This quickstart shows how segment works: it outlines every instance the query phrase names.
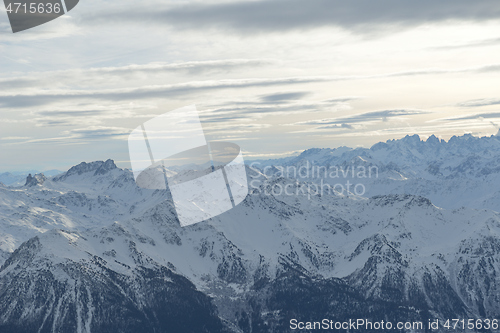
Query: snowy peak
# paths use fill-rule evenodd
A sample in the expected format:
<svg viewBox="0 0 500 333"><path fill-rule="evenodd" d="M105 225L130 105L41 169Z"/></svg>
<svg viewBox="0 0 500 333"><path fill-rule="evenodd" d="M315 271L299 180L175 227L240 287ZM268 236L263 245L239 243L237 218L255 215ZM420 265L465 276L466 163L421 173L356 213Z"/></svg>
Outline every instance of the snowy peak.
<svg viewBox="0 0 500 333"><path fill-rule="evenodd" d="M95 172L94 175L103 175L112 170L117 169L117 167L112 159L108 159L101 165L98 168Z"/></svg>
<svg viewBox="0 0 500 333"><path fill-rule="evenodd" d="M10 185L15 184L20 182L25 181L26 177L25 175L14 174L9 172L5 172L5 173L0 174L0 183L2 183L6 185Z"/></svg>
<svg viewBox="0 0 500 333"><path fill-rule="evenodd" d="M440 143L445 140L443 140L438 138L434 135L434 134L430 136L426 141L428 144L435 145Z"/></svg>
<svg viewBox="0 0 500 333"><path fill-rule="evenodd" d="M39 185L43 185L43 183L47 180L46 176L42 173L38 174L36 174L33 176L30 174L28 175L26 179L25 186L30 187L36 186Z"/></svg>
<svg viewBox="0 0 500 333"><path fill-rule="evenodd" d="M413 134L415 135L407 135L403 138L400 141L403 143L411 145L416 145L422 142L418 134Z"/></svg>
<svg viewBox="0 0 500 333"><path fill-rule="evenodd" d="M439 151L441 151L449 155L464 155L475 152L486 150L491 150L500 151L500 140L498 140L498 136L480 137L476 137L470 134L465 134L462 136L453 136L447 141L438 138L434 135L432 135L425 140L421 140L418 134L408 135L401 139L396 139L388 140L385 142L380 142L372 146L370 150L374 152L385 149L386 150L394 150L415 149L420 152L430 155Z"/></svg>
<svg viewBox="0 0 500 333"><path fill-rule="evenodd" d="M343 147L336 148L330 149L332 148L315 148L307 149L293 160L312 160L317 161L320 163L326 159L334 157L338 157L345 153L354 150L348 147L342 146Z"/></svg>
<svg viewBox="0 0 500 333"><path fill-rule="evenodd" d="M111 170L118 169L113 160L109 159L105 161L98 161L87 163L83 162L71 168L65 173L59 176L53 178L54 181L62 181L72 176L85 174L92 172L94 176L107 174Z"/></svg>

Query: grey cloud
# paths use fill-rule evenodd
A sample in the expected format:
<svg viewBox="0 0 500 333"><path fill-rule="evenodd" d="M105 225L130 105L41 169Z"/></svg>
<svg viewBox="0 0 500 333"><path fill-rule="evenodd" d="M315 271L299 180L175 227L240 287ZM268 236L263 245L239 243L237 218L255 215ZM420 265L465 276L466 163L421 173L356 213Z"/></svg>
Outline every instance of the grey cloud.
<svg viewBox="0 0 500 333"><path fill-rule="evenodd" d="M408 116L426 114L430 112L419 110L411 110L401 109L399 110L390 110L374 111L356 115L349 117L339 118L338 122L334 123L355 123L368 121L379 120L385 121L387 118L391 118L403 116Z"/></svg>
<svg viewBox="0 0 500 333"><path fill-rule="evenodd" d="M73 120L65 119L67 120L62 120L44 119L39 119L35 120L35 125L38 126L43 127L62 126L72 126L76 125L75 121Z"/></svg>
<svg viewBox="0 0 500 333"><path fill-rule="evenodd" d="M191 75L196 75L220 72L228 72L250 68L263 67L275 64L275 61L268 59L224 59L226 60L202 61L195 61L180 63L153 63L138 65L133 64L125 66L115 67L108 67L46 72L33 72L28 76L0 79L0 90L17 90L30 87L45 86L47 83L60 85L65 84L77 84L84 80L86 81L95 79L101 82L105 78L117 78L132 77L141 74L146 74L150 75L155 74L179 72Z"/></svg>
<svg viewBox="0 0 500 333"><path fill-rule="evenodd" d="M104 114L107 111L99 110L78 110L74 111L42 111L35 113L38 115L44 117L84 117L100 115Z"/></svg>
<svg viewBox="0 0 500 333"><path fill-rule="evenodd" d="M426 114L431 112L420 110L415 110L399 109L397 110L387 110L373 111L355 115L351 116L328 119L309 121L297 123L294 125L318 125L322 126L335 125L339 125L345 127L353 123L358 123L372 121L384 121L390 118Z"/></svg>
<svg viewBox="0 0 500 333"><path fill-rule="evenodd" d="M113 104L105 106L101 105L82 104L78 105L73 105L69 108L59 107L59 110L43 110L33 111L26 114L29 121L40 127L57 126L81 126L82 124L93 125L97 125L101 123L105 120L113 119L134 118L150 118L156 116L155 114L147 114L143 111L153 109L147 105L138 105L137 108L132 108L126 104Z"/></svg>
<svg viewBox="0 0 500 333"><path fill-rule="evenodd" d="M479 99L471 100L459 103L458 106L461 107L480 107L485 106L496 105L500 104L500 99L496 98L492 98L488 99Z"/></svg>
<svg viewBox="0 0 500 333"><path fill-rule="evenodd" d="M63 132L56 136L44 138L21 140L14 144L43 144L48 143L65 145L72 144L76 142L80 144L85 140L92 140L121 138L130 134L130 130L126 128L97 126L91 126L86 128L78 128L66 131Z"/></svg>
<svg viewBox="0 0 500 333"><path fill-rule="evenodd" d="M218 108L202 113L202 120L209 122L218 122L218 120L225 120L237 117L240 119L250 119L268 114L273 115L298 113L324 111L327 110L335 110L349 108L348 104L344 102L336 102L333 100L328 101L294 102L285 104L263 105L257 103L253 105L247 104L244 106L232 105L228 103L226 107Z"/></svg>
<svg viewBox="0 0 500 333"><path fill-rule="evenodd" d="M457 69L443 69L435 68L419 70L407 71L392 73L370 76L361 77L357 77L358 79L363 78L369 79L378 78L404 77L410 76L431 75L453 74L466 73L485 73L496 72L500 71L500 65L496 64L487 65L478 67Z"/></svg>
<svg viewBox="0 0 500 333"><path fill-rule="evenodd" d="M252 120L267 115L276 115L285 114L287 115L299 113L323 111L327 110L329 111L350 108L348 102L359 98L355 97L345 97L321 101L305 101L297 100L297 99L311 94L307 92L292 92L290 93L280 93L256 96L255 101L241 102L227 102L220 105L216 105L201 112L200 117L204 123L216 123L239 120ZM261 102L266 99L270 102Z"/></svg>
<svg viewBox="0 0 500 333"><path fill-rule="evenodd" d="M339 124L329 125L317 127L317 129L336 129L340 128L349 129L354 129L354 126L350 125L346 123L341 123L343 124Z"/></svg>
<svg viewBox="0 0 500 333"><path fill-rule="evenodd" d="M73 138L78 139L97 139L106 138L119 137L126 136L130 134L130 130L124 128L108 127L94 126L96 127L83 128L79 129L75 129L68 131L66 131L62 134L67 135Z"/></svg>
<svg viewBox="0 0 500 333"><path fill-rule="evenodd" d="M352 0L348 1L334 0L270 0L266 1L249 1L227 2L212 4L196 2L169 8L150 7L146 8L134 8L133 10L95 15L88 19L93 23L99 21L106 24L111 21L134 22L155 22L182 28L198 30L209 28L214 28L245 33L256 33L268 31L282 31L330 26L336 26L364 33L370 33L375 28L383 28L391 26L407 27L436 22L443 22L451 20L470 21L496 20L500 19L500 3L496 0L439 0L404 1L398 0Z"/></svg>
<svg viewBox="0 0 500 333"><path fill-rule="evenodd" d="M288 92L286 93L278 93L261 96L261 101L266 102L274 103L279 102L287 102L291 100L299 100L311 94L308 92Z"/></svg>
<svg viewBox="0 0 500 333"><path fill-rule="evenodd" d="M90 79L86 71L51 72L42 74L34 72L31 76L36 76L40 74L41 78L17 78L0 80L0 91L14 90L17 94L0 94L0 105L14 107L30 107L51 103L55 98L68 99L84 98L109 99L113 100L122 99L127 100L144 97L153 97L163 95L167 97L177 94L185 94L208 90L231 88L241 88L262 86L283 85L303 83L373 79L427 75L437 75L461 73L488 73L500 71L500 64L492 64L478 67L457 69L428 69L362 76L325 76L303 77L268 79L248 79L192 82L188 83L162 86L125 89L119 90L84 91L66 90L59 93L52 92L33 94L24 94L18 90L20 86L25 88L46 86L47 81L60 83L64 82L68 86L77 85L83 79ZM91 69L89 73L94 73L96 78L100 80L108 74L112 75L119 74L125 76L145 70L154 70L149 65L139 66L134 65L115 68ZM274 98L270 95L267 102L264 95L264 104ZM349 100L358 99L357 97L345 97ZM298 92L306 96L307 92ZM158 67L156 72L161 71ZM334 102L341 102L340 99Z"/></svg>
<svg viewBox="0 0 500 333"><path fill-rule="evenodd" d="M477 72L482 73L495 72L500 71L500 65L496 64L492 65L484 66L482 67L477 69Z"/></svg>
<svg viewBox="0 0 500 333"><path fill-rule="evenodd" d="M275 61L268 59L228 59L226 60L202 61L194 61L190 62L169 64L163 63L155 63L143 65L132 65L120 67L102 68L93 69L90 71L100 74L112 73L110 74L137 72L147 73L168 72L185 72L191 74L199 74L209 72L228 72L237 69L261 67L271 65L275 63Z"/></svg>
<svg viewBox="0 0 500 333"><path fill-rule="evenodd" d="M76 126L80 125L85 122L89 122L98 123L106 116L106 112L99 110L87 110L83 111L42 111L33 113L34 117L29 119L37 126L40 127L65 126Z"/></svg>
<svg viewBox="0 0 500 333"><path fill-rule="evenodd" d="M420 110L411 110L401 109L399 110L390 110L374 111L343 118L339 118L337 122L331 122L339 124L348 123L357 123L369 121L385 121L389 118L392 118L404 116L411 116L416 115L427 114L431 112Z"/></svg>
<svg viewBox="0 0 500 333"><path fill-rule="evenodd" d="M495 45L500 44L500 38L495 38L491 39L487 39L483 40L472 41L468 43L453 45L434 47L431 49L438 50L459 49L477 47L482 47L491 46Z"/></svg>
<svg viewBox="0 0 500 333"><path fill-rule="evenodd" d="M230 124L224 123L226 124L220 124L220 126L214 127L207 129L207 134L213 135L217 133L222 134L229 135L245 133L252 132L254 133L263 129L271 127L271 125L267 124L238 124L228 123Z"/></svg>
<svg viewBox="0 0 500 333"><path fill-rule="evenodd" d="M476 114L459 117L449 118L448 118L444 120L451 121L468 120L481 119L485 119L500 118L500 112L492 112L490 113L486 113Z"/></svg>
<svg viewBox="0 0 500 333"><path fill-rule="evenodd" d="M36 79L24 77L19 77L21 78L6 79L0 80L0 91L12 90L16 90L23 89L27 87L33 87L41 83L40 82L40 81Z"/></svg>
<svg viewBox="0 0 500 333"><path fill-rule="evenodd" d="M489 73L496 72L500 71L500 64L491 64L477 67L450 69L433 68L417 70L399 71L401 72L388 73L376 75L346 76L329 77L333 81L355 80L364 79L374 79L385 78L402 77L406 77L428 75L458 74L463 73Z"/></svg>
<svg viewBox="0 0 500 333"><path fill-rule="evenodd" d="M356 100L358 100L363 99L360 97L353 96L351 97L343 97L331 99L324 101L327 103L344 103Z"/></svg>
<svg viewBox="0 0 500 333"><path fill-rule="evenodd" d="M286 85L327 81L329 78L321 77L293 77L291 78L263 79L242 79L211 81L192 82L188 83L180 84L121 89L109 90L97 90L93 91L83 90L70 90L20 94L0 95L0 106L14 108L38 106L51 103L56 101L90 99L99 100L118 101L131 100L145 98L162 98L183 95L191 93L231 88L265 87L269 86Z"/></svg>
<svg viewBox="0 0 500 333"><path fill-rule="evenodd" d="M246 107L233 107L221 108L213 110L208 114L203 116L210 119L218 118L217 114L232 115L245 114L247 117L253 115L285 113L300 112L308 110L315 108L315 106L309 105L301 105L291 104L293 105L279 106L268 106L250 105Z"/></svg>
<svg viewBox="0 0 500 333"><path fill-rule="evenodd" d="M215 123L232 121L245 119L249 119L248 118L247 116L239 115L241 116L235 115L231 116L216 117L212 116L200 116L201 121L204 123Z"/></svg>
<svg viewBox="0 0 500 333"><path fill-rule="evenodd" d="M293 99L313 94L309 92L295 92L287 93L279 92L281 93L254 96L251 100L234 102L230 101L219 104L209 106L199 115L204 123L217 123L242 120L251 121L266 115L285 115L323 111L336 111L344 109L350 109L350 101L357 100L361 97L342 97L319 101L308 101ZM262 101L265 99L270 101Z"/></svg>

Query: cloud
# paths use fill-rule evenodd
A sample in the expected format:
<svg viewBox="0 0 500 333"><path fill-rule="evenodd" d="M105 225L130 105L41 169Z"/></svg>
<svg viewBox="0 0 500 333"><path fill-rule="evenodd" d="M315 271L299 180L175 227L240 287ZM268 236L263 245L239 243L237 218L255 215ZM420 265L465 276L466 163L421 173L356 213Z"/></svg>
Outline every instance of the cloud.
<svg viewBox="0 0 500 333"><path fill-rule="evenodd" d="M77 110L69 111L71 110L67 110L63 111L42 111L35 113L38 115L44 117L66 118L67 117L85 117L102 116L106 114L107 113L103 110Z"/></svg>
<svg viewBox="0 0 500 333"><path fill-rule="evenodd" d="M437 75L461 73L487 73L500 71L500 64L491 64L483 66L469 68L449 69L427 69L397 72L374 75L344 76L312 76L273 78L253 78L237 79L194 81L184 83L167 85L145 86L130 88L91 90L79 89L81 90L67 88L77 86L83 80L89 80L86 75L78 75L70 71L65 73L66 81L57 81L58 72L39 73L40 77L45 77L30 80L29 78L11 79L0 80L0 87L7 86L19 87L25 84L25 91L20 91L16 87L13 92L8 89L0 90L0 107L21 108L27 108L49 104L55 101L89 99L115 101L131 100L145 98L158 98L173 97L195 93L205 92L221 89L239 89L243 88L288 85L323 82L330 82L352 80L375 79L424 75ZM263 103L269 103L273 100L279 103L279 99L294 98L298 99L307 95L307 92L292 92L293 96L286 93L278 93L259 97ZM123 73L122 82L126 76L127 70L133 71L134 66L130 67L109 68L95 71L96 79L102 80L106 73ZM31 87L46 87L48 82L64 83L62 88L56 85L52 90L43 89L35 90Z"/></svg>
<svg viewBox="0 0 500 333"><path fill-rule="evenodd" d="M288 85L329 81L328 77L291 77L287 78L253 79L235 79L219 80L197 81L179 84L148 86L132 88L93 90L42 90L35 92L8 94L0 94L0 106L15 108L23 108L48 104L55 101L88 99L114 101L120 101L147 98L160 98L173 97L193 93L223 89L228 89Z"/></svg>
<svg viewBox="0 0 500 333"><path fill-rule="evenodd" d="M89 83L95 81L102 84L103 80L111 80L132 79L141 76L161 75L167 73L181 73L191 75L211 74L221 72L225 73L237 70L252 69L273 65L276 61L269 59L222 59L224 60L204 61L195 61L179 63L171 63L155 62L141 65L133 64L125 66L93 68L85 69L74 69L59 71L37 72L31 72L28 76L13 77L5 79L0 79L0 90L4 91L9 90L16 90L49 85L55 86L74 85Z"/></svg>
<svg viewBox="0 0 500 333"><path fill-rule="evenodd" d="M277 93L261 96L260 99L263 102L268 103L272 103L287 102L291 100L299 100L311 94L308 92L288 92L286 93Z"/></svg>
<svg viewBox="0 0 500 333"><path fill-rule="evenodd" d="M200 116L200 120L201 119L203 123L215 123L228 122L232 122L242 120L248 120L249 118L248 116L242 115L237 115L221 116L203 115L205 116Z"/></svg>
<svg viewBox="0 0 500 333"><path fill-rule="evenodd" d="M32 78L24 77L17 77L19 78L1 79L0 80L0 90L2 91L11 90L15 90L24 89L28 87L32 87L37 85L41 82L40 81Z"/></svg>
<svg viewBox="0 0 500 333"><path fill-rule="evenodd" d="M465 48L482 47L491 46L500 44L500 38L493 38L491 39L487 39L472 41L468 43L452 45L447 45L443 46L433 47L430 49L438 50L442 50L461 49Z"/></svg>
<svg viewBox="0 0 500 333"><path fill-rule="evenodd" d="M130 129L117 127L95 126L91 126L86 128L73 129L68 131L64 131L62 134L70 137L74 139L100 139L105 138L109 139L122 137L130 135Z"/></svg>
<svg viewBox="0 0 500 333"><path fill-rule="evenodd" d="M222 123L222 122L217 126L213 126L207 129L207 134L212 135L222 135L220 134L229 135L233 135L238 134L238 135L246 133L256 133L264 129L270 128L272 126L268 124L242 124Z"/></svg>
<svg viewBox="0 0 500 333"><path fill-rule="evenodd" d="M169 8L157 5L148 7L144 6L130 10L99 13L87 18L90 23L129 22L153 22L173 26L177 28L199 30L210 28L242 33L278 32L300 29L307 29L328 26L333 26L364 33L369 33L376 29L383 29L389 27L410 27L430 23L444 22L452 20L463 21L473 21L496 20L500 19L500 3L496 0L439 0L406 1L396 0L353 0L349 1L331 0L310 0L306 3L302 0L263 0L259 1L245 1L214 3L193 2Z"/></svg>
<svg viewBox="0 0 500 333"><path fill-rule="evenodd" d="M180 63L152 63L141 65L131 65L119 67L114 67L92 68L86 72L95 73L99 75L108 74L129 74L132 72L136 72L148 74L162 72L183 72L195 75L210 72L227 72L238 69L261 67L272 65L276 63L276 61L269 59L222 59L224 60L201 61L195 61Z"/></svg>
<svg viewBox="0 0 500 333"><path fill-rule="evenodd" d="M342 97L326 100L325 99L325 103L343 103L362 99L362 97L354 96L348 96L346 97Z"/></svg>
<svg viewBox="0 0 500 333"><path fill-rule="evenodd" d="M500 71L500 64L490 64L488 65L480 66L476 67L462 68L448 69L436 68L432 68L417 70L403 71L391 73L376 75L369 76L347 77L342 79L374 79L381 78L404 77L430 75L458 74L463 73L491 73Z"/></svg>
<svg viewBox="0 0 500 333"><path fill-rule="evenodd" d="M122 139L130 134L130 129L118 127L96 126L91 126L83 128L78 128L64 131L57 136L31 139L27 137L22 139L18 138L17 142L12 142L11 145L28 144L43 144L47 143L54 144L67 145L82 144L91 141L118 139Z"/></svg>
<svg viewBox="0 0 500 333"><path fill-rule="evenodd" d="M475 114L458 117L455 117L443 119L440 120L453 121L472 120L476 120L500 118L500 112L492 112L490 113L485 113Z"/></svg>
<svg viewBox="0 0 500 333"><path fill-rule="evenodd" d="M478 107L496 105L500 104L500 99L496 98L491 98L489 99L476 99L463 102L457 104L457 106L462 107L472 108L473 107Z"/></svg>
<svg viewBox="0 0 500 333"><path fill-rule="evenodd" d="M105 120L113 119L134 118L151 118L157 115L144 113L144 111L156 109L155 105L132 103L126 104L115 104L107 105L89 104L65 106L59 106L56 108L51 108L44 110L33 111L28 113L29 119L27 120L39 127L60 126L78 126L83 124L92 125L97 125L101 123Z"/></svg>
<svg viewBox="0 0 500 333"><path fill-rule="evenodd" d="M27 140L31 138L29 137L12 136L11 136L7 137L0 137L0 140L5 141L12 141Z"/></svg>
<svg viewBox="0 0 500 333"><path fill-rule="evenodd" d="M283 103L276 103L264 104L259 102L252 104L249 102L242 105L238 103L228 103L221 107L203 110L200 116L202 122L217 122L234 120L252 120L268 115L284 115L288 116L292 114L323 111L333 111L346 110L351 108L348 101L359 98L353 97L351 98L342 98L323 101L283 101Z"/></svg>
<svg viewBox="0 0 500 333"><path fill-rule="evenodd" d="M389 118L393 118L405 116L411 116L416 115L427 114L431 112L420 110L398 109L396 110L388 110L372 111L351 116L317 120L294 123L293 125L317 125L322 126L318 128L329 128L326 126L332 125L336 125L335 128L341 127L344 128L352 128L352 123L358 123L376 121L385 121Z"/></svg>
<svg viewBox="0 0 500 333"><path fill-rule="evenodd" d="M316 128L319 129L327 129L338 128L351 129L355 129L355 127L346 123L341 123L343 124L337 124L322 126Z"/></svg>

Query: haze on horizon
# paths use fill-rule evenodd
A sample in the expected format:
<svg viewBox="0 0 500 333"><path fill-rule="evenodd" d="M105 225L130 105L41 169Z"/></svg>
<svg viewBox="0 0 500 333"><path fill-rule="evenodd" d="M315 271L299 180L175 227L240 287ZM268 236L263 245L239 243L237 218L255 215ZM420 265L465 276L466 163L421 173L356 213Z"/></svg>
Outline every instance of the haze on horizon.
<svg viewBox="0 0 500 333"><path fill-rule="evenodd" d="M146 1L139 3L127 0L84 0L68 15L42 26L16 34L11 33L5 9L0 8L0 153L2 157L1 171L63 169L84 161L114 159L121 167L128 167L127 137L131 130L153 117L186 105L197 104L207 139L239 143L248 159L282 157L313 147L369 147L377 142L417 133L424 139L433 134L444 140L467 132L479 137L496 134L500 123L499 97L500 3L494 0L469 1L459 0L404 2L396 0L356 1L294 0L240 1Z"/></svg>

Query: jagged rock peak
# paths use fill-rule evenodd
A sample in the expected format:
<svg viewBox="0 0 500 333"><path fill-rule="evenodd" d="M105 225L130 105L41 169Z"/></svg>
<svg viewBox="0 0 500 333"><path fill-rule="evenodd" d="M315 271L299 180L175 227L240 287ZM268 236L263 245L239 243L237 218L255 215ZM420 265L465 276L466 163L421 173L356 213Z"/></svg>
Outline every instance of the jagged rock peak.
<svg viewBox="0 0 500 333"><path fill-rule="evenodd" d="M38 185L42 185L46 180L47 179L43 173L37 174L36 173L33 177L30 172L30 174L27 176L25 186L32 187Z"/></svg>
<svg viewBox="0 0 500 333"><path fill-rule="evenodd" d="M306 150L300 154L300 157L304 157L309 156L314 154L318 154L318 153L331 151L331 149L325 148L324 149L320 148L311 148Z"/></svg>
<svg viewBox="0 0 500 333"><path fill-rule="evenodd" d="M413 144L421 142L420 136L417 134L415 134L411 136L410 135L406 135L401 141L407 143L413 143Z"/></svg>
<svg viewBox="0 0 500 333"><path fill-rule="evenodd" d="M427 138L426 143L431 144L438 144L442 141L438 138L437 138L434 134Z"/></svg>
<svg viewBox="0 0 500 333"><path fill-rule="evenodd" d="M108 159L101 165L99 167L95 172L94 175L102 175L106 173L111 170L116 169L117 167L113 160L109 159Z"/></svg>
<svg viewBox="0 0 500 333"><path fill-rule="evenodd" d="M70 176L75 175L81 175L90 172L94 172L94 175L101 175L105 174L110 171L117 168L117 167L113 160L109 159L105 161L96 161L88 163L84 162L70 168L67 172L62 175L53 179L56 181L63 180Z"/></svg>

